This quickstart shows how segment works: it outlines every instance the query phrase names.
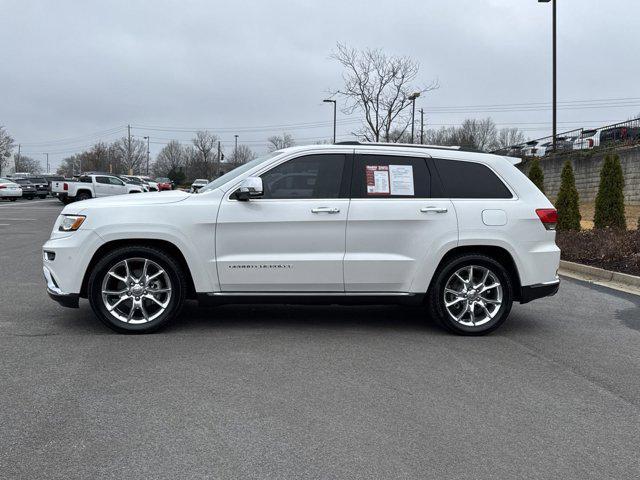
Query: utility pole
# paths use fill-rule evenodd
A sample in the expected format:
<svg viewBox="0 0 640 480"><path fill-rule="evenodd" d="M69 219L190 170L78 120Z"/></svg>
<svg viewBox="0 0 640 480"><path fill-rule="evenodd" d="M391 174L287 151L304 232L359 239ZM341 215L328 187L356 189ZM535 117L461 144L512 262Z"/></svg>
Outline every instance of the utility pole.
<svg viewBox="0 0 640 480"><path fill-rule="evenodd" d="M557 43L556 24L557 26L556 15L556 0L538 0L538 3L552 3L552 98L552 130L554 151L556 151L557 120L557 49L556 47Z"/></svg>
<svg viewBox="0 0 640 480"><path fill-rule="evenodd" d="M336 106L337 108L336 100L330 99L326 99L322 101L325 103L333 103L333 142L335 145L336 141Z"/></svg>
<svg viewBox="0 0 640 480"><path fill-rule="evenodd" d="M18 144L18 147L17 162L15 158L14 159L14 169L15 171L19 171L18 169L21 156L21 144Z"/></svg>
<svg viewBox="0 0 640 480"><path fill-rule="evenodd" d="M420 92L415 92L408 96L408 99L412 102L412 106L411 135L411 142L413 145L414 141L415 117L415 100L420 96Z"/></svg>
<svg viewBox="0 0 640 480"><path fill-rule="evenodd" d="M222 160L221 143L222 142L218 141L217 146L217 170L216 175L219 176L220 176L221 164Z"/></svg>
<svg viewBox="0 0 640 480"><path fill-rule="evenodd" d="M128 136L127 157L127 167L128 165L130 171L128 172L130 176L132 174L131 169L131 126L127 125Z"/></svg>
<svg viewBox="0 0 640 480"><path fill-rule="evenodd" d="M423 108L420 108L421 125L420 136L420 144L423 144L424 142L424 112Z"/></svg>
<svg viewBox="0 0 640 480"><path fill-rule="evenodd" d="M237 161L237 157L238 139L239 135L237 134L235 134L235 142L234 157L234 161Z"/></svg>
<svg viewBox="0 0 640 480"><path fill-rule="evenodd" d="M49 153L44 153L44 154L46 157L46 170L48 174L50 171L49 157Z"/></svg>
<svg viewBox="0 0 640 480"><path fill-rule="evenodd" d="M149 167L150 149L149 145L150 141L150 137L148 136L144 136L143 138L147 140L147 150L146 169L146 175L149 176Z"/></svg>

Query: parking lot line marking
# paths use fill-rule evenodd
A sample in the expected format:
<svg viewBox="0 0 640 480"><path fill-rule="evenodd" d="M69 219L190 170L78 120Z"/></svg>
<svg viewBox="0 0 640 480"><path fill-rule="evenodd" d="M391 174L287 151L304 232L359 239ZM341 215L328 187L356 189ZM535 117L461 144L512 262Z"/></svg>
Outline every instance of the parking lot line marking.
<svg viewBox="0 0 640 480"><path fill-rule="evenodd" d="M0 221L35 221L38 219L28 218L0 218Z"/></svg>
<svg viewBox="0 0 640 480"><path fill-rule="evenodd" d="M6 224L0 223L0 226L10 226L10 224Z"/></svg>

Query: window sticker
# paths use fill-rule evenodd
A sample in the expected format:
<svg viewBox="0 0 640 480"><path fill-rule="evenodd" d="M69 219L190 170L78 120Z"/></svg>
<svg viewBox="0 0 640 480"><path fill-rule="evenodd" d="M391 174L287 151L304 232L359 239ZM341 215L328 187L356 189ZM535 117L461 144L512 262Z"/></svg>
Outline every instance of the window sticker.
<svg viewBox="0 0 640 480"><path fill-rule="evenodd" d="M367 195L390 195L389 166L367 165L366 168L366 177Z"/></svg>
<svg viewBox="0 0 640 480"><path fill-rule="evenodd" d="M414 196L414 186L413 167L410 165L389 165L390 187L390 195Z"/></svg>

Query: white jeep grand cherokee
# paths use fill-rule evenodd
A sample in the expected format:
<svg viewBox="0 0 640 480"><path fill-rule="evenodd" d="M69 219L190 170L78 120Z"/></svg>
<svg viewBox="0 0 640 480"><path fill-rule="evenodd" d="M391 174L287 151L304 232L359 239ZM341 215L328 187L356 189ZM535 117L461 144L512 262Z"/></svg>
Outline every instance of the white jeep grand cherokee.
<svg viewBox="0 0 640 480"><path fill-rule="evenodd" d="M556 212L551 203L513 164L514 159L444 147L348 142L343 144L286 148L254 160L211 182L196 195L178 191L88 200L67 205L55 223L50 239L43 246L44 272L49 295L64 306L78 307L80 297L87 298L99 319L117 332L136 333L155 331L177 316L186 298L209 303L269 302L294 303L397 303L423 305L447 328L459 334L481 334L494 330L507 318L514 300L522 303L558 292L559 250L555 243Z"/></svg>

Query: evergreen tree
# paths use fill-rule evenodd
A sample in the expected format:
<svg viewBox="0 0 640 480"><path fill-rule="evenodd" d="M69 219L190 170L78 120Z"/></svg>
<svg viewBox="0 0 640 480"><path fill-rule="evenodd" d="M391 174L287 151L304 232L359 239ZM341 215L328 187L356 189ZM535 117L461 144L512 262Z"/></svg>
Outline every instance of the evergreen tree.
<svg viewBox="0 0 640 480"><path fill-rule="evenodd" d="M600 175L600 182L595 204L594 224L595 228L604 228L608 227L626 230L626 225L623 190L624 186L624 179L621 165L617 154L611 154L606 156Z"/></svg>
<svg viewBox="0 0 640 480"><path fill-rule="evenodd" d="M528 175L530 180L537 186L542 193L545 193L544 186L544 174L539 162L538 158L534 158L531 164L530 170Z"/></svg>
<svg viewBox="0 0 640 480"><path fill-rule="evenodd" d="M575 183L575 179L573 169L571 162L567 160L563 167L561 175L561 183L556 202L556 206L558 213L558 219L557 230L572 230L579 231L581 217L579 209L579 198Z"/></svg>

